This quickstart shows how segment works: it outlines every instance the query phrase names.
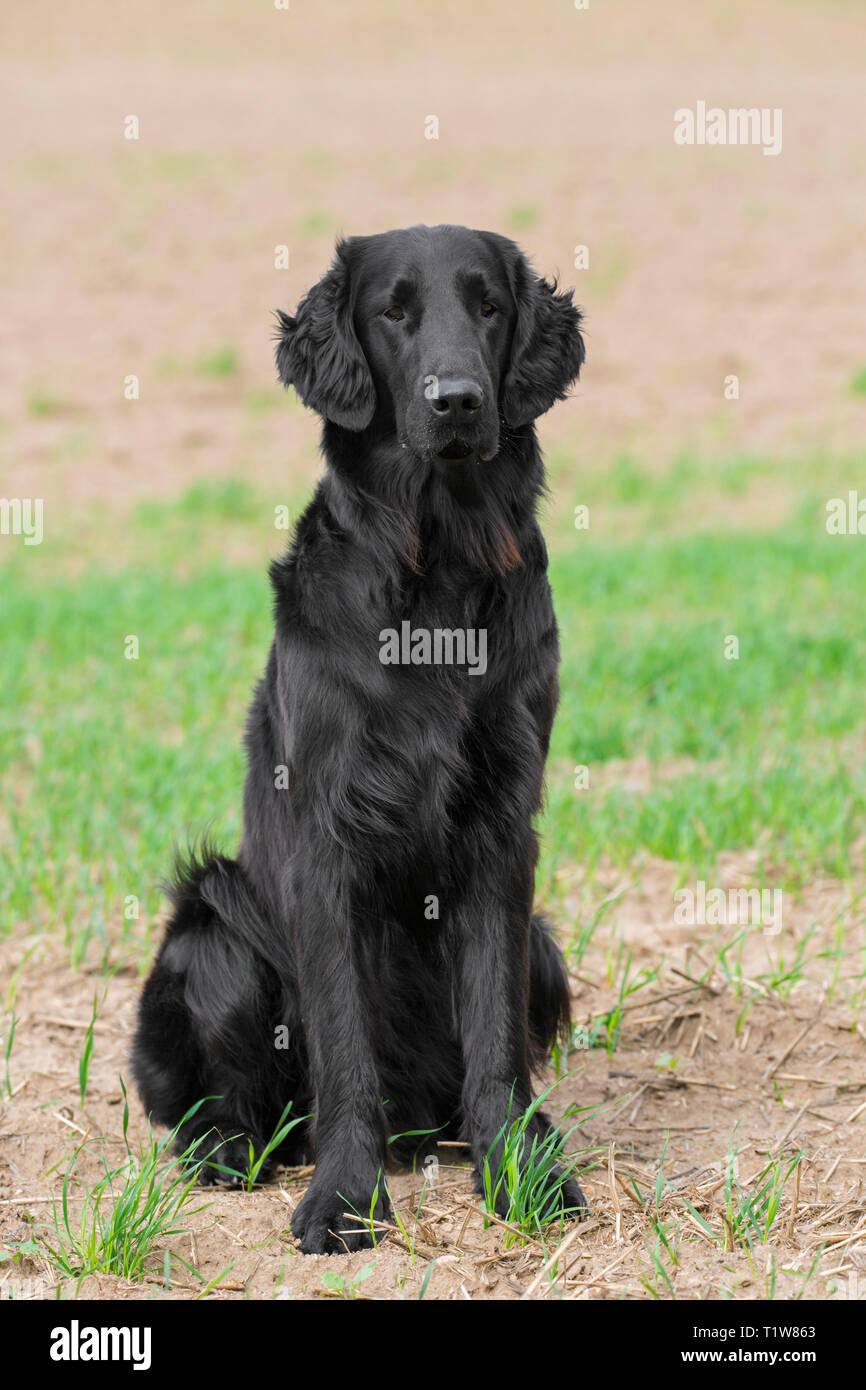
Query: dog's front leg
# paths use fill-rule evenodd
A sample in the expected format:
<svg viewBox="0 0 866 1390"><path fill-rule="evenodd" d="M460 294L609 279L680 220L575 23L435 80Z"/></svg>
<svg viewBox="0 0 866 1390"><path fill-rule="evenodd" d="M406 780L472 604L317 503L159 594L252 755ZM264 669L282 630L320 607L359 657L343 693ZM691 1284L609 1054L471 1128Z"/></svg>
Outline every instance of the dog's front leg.
<svg viewBox="0 0 866 1390"><path fill-rule="evenodd" d="M531 1103L527 1039L528 997L528 906L524 931L522 909L485 895L477 897L475 910L463 913L459 966L459 1022L464 1062L463 1112L478 1177L482 1179L486 1157L495 1169L503 1146L496 1139L506 1121L516 1119Z"/></svg>
<svg viewBox="0 0 866 1390"><path fill-rule="evenodd" d="M462 913L459 992L459 1023L464 1060L463 1114L479 1185L484 1192L485 1163L489 1168L492 1188L498 1187L494 1203L498 1215L508 1218L511 1206L510 1179L504 1178L504 1136L532 1103L528 1053L529 944L531 883L522 882L519 872L510 877L506 871L501 877L514 888L510 897L490 883L477 884L472 900L474 907ZM567 1208L585 1207L585 1200L577 1182L565 1176L559 1164L551 1163L549 1181L551 1215L562 1201ZM518 1147L517 1164L521 1166L535 1137L542 1141L551 1126L540 1113L533 1116Z"/></svg>
<svg viewBox="0 0 866 1390"><path fill-rule="evenodd" d="M298 926L300 992L315 1101L316 1168L311 1183L291 1222L304 1253L343 1253L373 1245L370 1221L388 1220L389 1208L384 1187L385 1137L379 1082L373 1056L369 996L364 980L353 924L348 918L335 920L333 910L305 903L304 920Z"/></svg>

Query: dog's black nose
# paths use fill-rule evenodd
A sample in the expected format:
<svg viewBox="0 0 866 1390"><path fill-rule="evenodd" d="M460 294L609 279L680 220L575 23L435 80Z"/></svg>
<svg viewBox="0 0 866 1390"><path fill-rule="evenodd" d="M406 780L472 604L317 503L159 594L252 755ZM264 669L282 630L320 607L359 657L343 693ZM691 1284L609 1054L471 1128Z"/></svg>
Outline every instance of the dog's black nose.
<svg viewBox="0 0 866 1390"><path fill-rule="evenodd" d="M469 423L480 408L483 400L482 389L477 383L469 379L439 379L437 392L431 399L431 406L434 412L443 417L447 417L454 426Z"/></svg>

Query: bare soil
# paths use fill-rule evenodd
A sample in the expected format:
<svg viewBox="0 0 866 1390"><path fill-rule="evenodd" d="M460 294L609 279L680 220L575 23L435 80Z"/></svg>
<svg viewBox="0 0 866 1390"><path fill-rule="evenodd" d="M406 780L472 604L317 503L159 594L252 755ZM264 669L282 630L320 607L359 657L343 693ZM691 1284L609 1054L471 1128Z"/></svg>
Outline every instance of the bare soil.
<svg viewBox="0 0 866 1390"><path fill-rule="evenodd" d="M777 456L783 482L786 456L862 449L866 400L848 389L852 373L862 364L866 274L863 255L866 28L856 3L719 0L697 6L678 0L627 0L582 11L551 2L529 12L515 0L416 7L396 4L295 6L287 13L220 0L175 6L84 1L44 22L40 10L21 6L7 17L0 73L0 142L4 163L4 256L0 262L0 464L7 494L44 496L48 527L64 527L98 502L124 512L137 498L172 495L197 479L236 473L285 488L316 475L317 422L304 411L250 410L250 395L278 398L269 339L272 310L292 306L329 263L335 235L450 220L512 233L546 274L558 271L587 311L588 361L579 391L543 421L543 442L573 456L575 475L625 452L662 465L683 450L711 456L765 452ZM698 101L783 110L783 151L774 158L756 147L677 147L673 112ZM202 358L227 344L239 354L239 372L214 381L196 369ZM128 373L140 377L140 399L123 398ZM289 270L274 269L274 247L289 246ZM740 377L740 399L725 400L724 378ZM589 247L589 269L573 269L575 246ZM123 138L128 114L140 118L139 140ZM439 139L424 139L427 115L439 116ZM450 26L459 26L460 44L434 42Z"/></svg>
<svg viewBox="0 0 866 1390"><path fill-rule="evenodd" d="M714 956L705 929L672 925L673 872L665 862L647 862L636 879L603 874L595 905L616 897L616 907L573 977L574 1019L585 1026L617 1001L607 978L609 953L622 938L632 948L634 969L660 964L659 976L626 1003L618 1045L610 1057L603 1047L573 1051L550 1108L558 1118L572 1105L583 1108L568 1148L583 1151L581 1181L592 1207L587 1221L524 1243L482 1217L463 1149L440 1147L438 1184L424 1193L420 1175L398 1170L387 1178L414 1246L414 1256L398 1229L383 1232L378 1250L348 1256L302 1257L289 1230L291 1215L312 1170L282 1168L274 1180L252 1193L206 1189L199 1196L204 1208L188 1220L193 1233L166 1243L215 1285L211 1299L338 1297L321 1282L328 1269L348 1280L372 1260L374 1268L357 1290L365 1298L416 1299L431 1261L435 1261L424 1298L648 1298L652 1296L765 1298L772 1280L777 1298L862 1297L866 1268L866 1033L845 996L850 981L834 979L831 950L841 924L848 947L866 948L862 915L850 887L818 882L785 907L785 952L793 954L809 929L809 968L789 993L764 983L780 939L750 932L742 972L755 988L737 991L717 967L699 984ZM36 944L19 985L11 1080L13 1098L0 1105L0 1239L16 1240L49 1215L71 1152L87 1139L89 1148L104 1134L108 1160L122 1158L122 1091L139 981L135 960L118 958L98 1022L85 1105L78 1100L78 1067L94 996L104 989L96 971L71 972L66 956L43 940L20 934L7 954L11 971ZM726 1155L736 1151L738 1182L751 1195L770 1160L803 1158L785 1185L769 1238L748 1248L733 1239L725 1197ZM203 1286L181 1269L164 1289L161 1251L155 1252L152 1278L134 1285L106 1276L84 1280L79 1295L99 1298L199 1297ZM55 1297L56 1278L45 1261L30 1259L0 1277L0 1295ZM660 1219L679 1261L663 1260L671 1288L657 1274L652 1253L658 1242L651 1218ZM726 888L748 882L750 856L728 856L721 876ZM129 1133L133 1144L145 1134L143 1115L132 1097ZM537 1277L562 1238L569 1242L550 1279ZM98 1165L84 1154L81 1167L93 1179Z"/></svg>

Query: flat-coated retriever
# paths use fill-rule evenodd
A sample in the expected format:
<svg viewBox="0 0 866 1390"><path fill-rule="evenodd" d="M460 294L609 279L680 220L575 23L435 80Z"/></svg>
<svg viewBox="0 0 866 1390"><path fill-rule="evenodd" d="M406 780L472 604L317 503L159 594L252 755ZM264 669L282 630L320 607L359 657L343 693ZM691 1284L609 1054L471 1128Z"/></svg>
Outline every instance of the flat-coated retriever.
<svg viewBox="0 0 866 1390"><path fill-rule="evenodd" d="M470 1141L477 1175L490 1152L495 1167L503 1126L531 1104L530 1073L569 1022L567 977L560 951L532 907L537 845L531 821L541 802L544 765L557 698L558 638L536 508L544 482L534 423L576 380L585 352L573 297L536 275L510 239L454 226L421 227L340 241L332 267L302 300L294 318L280 312L276 358L280 379L322 416L326 470L285 557L272 565L276 635L247 719L243 839L235 861L208 851L179 867L172 894L174 912L142 996L133 1063L143 1102L156 1120L172 1127L203 1097L209 1098L179 1132L178 1149L206 1134L223 1139L211 1161L243 1169L250 1139L261 1152L289 1100L293 1115L313 1117L293 1130L271 1161L316 1161L315 1173L291 1223L305 1253L358 1249L371 1241L352 1212L380 1219L389 1215L382 1176L390 1139L404 1135L399 1154L449 1135ZM585 1205L571 1177L562 1189L567 1207ZM529 1134L550 1132L540 1113Z"/></svg>

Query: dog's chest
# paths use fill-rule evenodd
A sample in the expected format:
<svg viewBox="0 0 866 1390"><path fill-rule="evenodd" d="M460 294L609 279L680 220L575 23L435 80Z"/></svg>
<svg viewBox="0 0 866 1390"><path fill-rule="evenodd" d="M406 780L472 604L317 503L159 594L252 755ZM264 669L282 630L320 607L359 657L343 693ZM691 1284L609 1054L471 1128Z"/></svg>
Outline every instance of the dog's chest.
<svg viewBox="0 0 866 1390"><path fill-rule="evenodd" d="M513 634L508 623L502 623L502 604L497 617L488 585L435 573L391 598L388 604L386 624L379 632L379 659L383 666L414 674L418 679L412 683L430 691L458 697L462 706L473 707L491 685L495 670L512 655Z"/></svg>

